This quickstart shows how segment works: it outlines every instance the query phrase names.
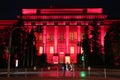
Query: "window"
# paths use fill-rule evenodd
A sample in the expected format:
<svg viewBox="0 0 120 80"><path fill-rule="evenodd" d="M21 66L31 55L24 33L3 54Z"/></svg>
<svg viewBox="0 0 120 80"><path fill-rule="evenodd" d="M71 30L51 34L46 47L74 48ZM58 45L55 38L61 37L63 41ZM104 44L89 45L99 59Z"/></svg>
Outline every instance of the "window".
<svg viewBox="0 0 120 80"><path fill-rule="evenodd" d="M72 31L70 34L70 40L74 40L74 33Z"/></svg>
<svg viewBox="0 0 120 80"><path fill-rule="evenodd" d="M54 36L51 34L49 39L52 40L54 40Z"/></svg>
<svg viewBox="0 0 120 80"><path fill-rule="evenodd" d="M41 55L43 52L43 47L39 47L39 54L37 55Z"/></svg>
<svg viewBox="0 0 120 80"><path fill-rule="evenodd" d="M60 54L64 54L64 52L60 52Z"/></svg>
<svg viewBox="0 0 120 80"><path fill-rule="evenodd" d="M83 54L83 48L81 46L81 54Z"/></svg>
<svg viewBox="0 0 120 80"><path fill-rule="evenodd" d="M74 47L70 47L70 54L74 54Z"/></svg>
<svg viewBox="0 0 120 80"><path fill-rule="evenodd" d="M60 40L64 40L64 34L61 33L60 36Z"/></svg>
<svg viewBox="0 0 120 80"><path fill-rule="evenodd" d="M42 38L42 34L39 35L39 39L41 42Z"/></svg>
<svg viewBox="0 0 120 80"><path fill-rule="evenodd" d="M53 54L54 52L54 47L51 46L50 49L50 54Z"/></svg>

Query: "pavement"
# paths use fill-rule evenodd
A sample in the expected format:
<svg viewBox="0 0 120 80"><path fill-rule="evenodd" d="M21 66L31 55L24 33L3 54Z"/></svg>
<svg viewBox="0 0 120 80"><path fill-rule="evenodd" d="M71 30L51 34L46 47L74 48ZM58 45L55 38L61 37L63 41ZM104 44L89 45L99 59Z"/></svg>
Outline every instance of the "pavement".
<svg viewBox="0 0 120 80"><path fill-rule="evenodd" d="M3 78L0 77L0 80L120 80L120 78L110 78L96 77L88 77L84 78L78 77L37 77L33 76L25 77L15 76L17 77L9 77L11 78L3 77L5 78L1 77Z"/></svg>
<svg viewBox="0 0 120 80"><path fill-rule="evenodd" d="M8 72L7 73L7 69L1 69L0 72L0 80L120 80L120 69L108 69L96 68L89 70L87 68L84 70L81 68L75 67L74 71L65 71L65 72L61 70L61 68L57 66L53 66L51 67L49 66L45 68L36 68L38 69L34 68L36 69L31 68L27 69L28 68L24 69L17 68L15 69L11 69L10 75L9 79L7 76ZM81 71L85 71L86 72L86 76L85 77L81 77Z"/></svg>

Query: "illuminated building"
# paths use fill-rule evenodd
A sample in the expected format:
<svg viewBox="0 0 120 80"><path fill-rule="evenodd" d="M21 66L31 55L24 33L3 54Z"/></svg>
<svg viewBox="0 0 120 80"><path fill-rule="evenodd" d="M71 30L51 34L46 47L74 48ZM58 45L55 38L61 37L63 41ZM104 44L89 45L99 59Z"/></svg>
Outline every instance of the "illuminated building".
<svg viewBox="0 0 120 80"><path fill-rule="evenodd" d="M21 16L24 23L23 27L27 28L27 32L29 33L33 27L34 31L35 30L39 27L41 27L43 28L43 32L40 33L34 32L36 38L36 42L37 56L39 56L42 54L46 54L47 56L47 62L49 63L56 64L65 62L65 63L69 62L70 63L77 63L77 54L82 54L82 47L78 45L82 42L84 34L85 34L84 29L87 26L90 31L92 27L91 27L95 19L98 27L99 25L100 29L100 35L101 45L104 46L104 36L106 32L109 27L110 22L115 22L111 20L106 20L107 16L107 15L103 13L103 9L101 8L70 8L72 9L63 8L55 9L51 8L49 9L22 9L22 16ZM4 27L11 21L12 24L13 24L17 21L15 20L1 20L0 23L1 27L3 23L5 23L3 27ZM91 37L90 32L88 32L89 34L89 38ZM9 27L11 26L12 28L12 25L9 26Z"/></svg>

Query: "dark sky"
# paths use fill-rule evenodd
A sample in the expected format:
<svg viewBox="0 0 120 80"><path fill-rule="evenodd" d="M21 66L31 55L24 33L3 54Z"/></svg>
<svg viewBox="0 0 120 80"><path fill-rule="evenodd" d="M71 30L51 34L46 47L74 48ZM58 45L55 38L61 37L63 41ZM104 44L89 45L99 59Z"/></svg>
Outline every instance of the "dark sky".
<svg viewBox="0 0 120 80"><path fill-rule="evenodd" d="M21 11L22 8L50 8L52 6L54 8L58 8L62 7L69 8L73 8L77 7L75 8L90 7L102 7L104 9L104 13L110 15L108 16L112 18L116 18L119 17L120 19L120 0L1 0L0 3L0 19L15 19L17 15L19 15Z"/></svg>

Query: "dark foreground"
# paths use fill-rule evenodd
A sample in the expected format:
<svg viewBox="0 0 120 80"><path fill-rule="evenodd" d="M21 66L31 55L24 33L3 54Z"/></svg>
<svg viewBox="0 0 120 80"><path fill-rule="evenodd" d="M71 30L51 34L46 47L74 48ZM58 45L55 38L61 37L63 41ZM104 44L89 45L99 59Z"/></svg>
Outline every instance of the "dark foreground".
<svg viewBox="0 0 120 80"><path fill-rule="evenodd" d="M48 67L47 69L41 68L43 69L37 68L36 70L30 69L15 69L11 70L9 79L8 77L8 73L6 69L4 70L0 70L0 80L120 80L120 69L106 69L106 73L104 70L105 69L91 69L90 71L87 69L84 70L86 74L86 76L82 77L81 75L81 71L83 71L83 69L76 67L75 67L74 71L62 71L60 68L56 67L58 68L54 67L56 68L51 67L50 70Z"/></svg>
<svg viewBox="0 0 120 80"><path fill-rule="evenodd" d="M0 80L120 80L120 79L114 78L108 78L94 77L87 78L73 77L34 77L30 76L32 77L16 77L4 78L0 78Z"/></svg>

